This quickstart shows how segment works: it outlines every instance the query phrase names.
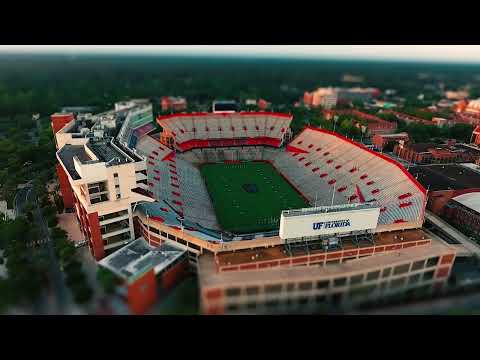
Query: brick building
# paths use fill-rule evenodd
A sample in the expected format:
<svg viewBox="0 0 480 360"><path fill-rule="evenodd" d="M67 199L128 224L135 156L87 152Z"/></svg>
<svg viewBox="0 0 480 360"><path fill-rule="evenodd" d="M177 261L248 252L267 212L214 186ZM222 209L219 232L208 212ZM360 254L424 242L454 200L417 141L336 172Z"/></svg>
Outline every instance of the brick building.
<svg viewBox="0 0 480 360"><path fill-rule="evenodd" d="M450 200L445 207L444 215L449 221L452 224L458 228L466 230L470 233L480 234L480 192L473 192L471 193L466 193L455 197Z"/></svg>
<svg viewBox="0 0 480 360"><path fill-rule="evenodd" d="M186 110L187 106L187 101L184 97L180 97L164 96L163 98L162 96L160 103L162 112L163 111L169 111L167 110L179 111Z"/></svg>
<svg viewBox="0 0 480 360"><path fill-rule="evenodd" d="M173 244L164 244L155 247L148 244L144 238L138 238L121 249L106 257L99 262L99 265L107 269L116 275L121 285L118 291L121 296L133 314L143 314L157 301L159 292L171 290L172 286L187 274L188 266L187 251Z"/></svg>
<svg viewBox="0 0 480 360"><path fill-rule="evenodd" d="M471 142L475 145L480 146L480 124L478 127L477 125L472 134L472 137Z"/></svg>
<svg viewBox="0 0 480 360"><path fill-rule="evenodd" d="M438 215L443 215L446 204L453 198L463 194L480 191L480 172L474 170L466 166L458 164L454 164L444 165L438 164L436 165L426 165L411 167L409 171L425 188L429 189L427 208Z"/></svg>
<svg viewBox="0 0 480 360"><path fill-rule="evenodd" d="M464 144L455 144L455 140L449 140L446 144L424 143L399 143L394 146L393 151L397 156L407 161L417 164L446 163L465 163L474 162L480 158L480 150Z"/></svg>
<svg viewBox="0 0 480 360"><path fill-rule="evenodd" d="M409 137L407 133L398 133L396 134L375 134L372 138L372 143L377 150L384 151L392 151L394 146L400 141L409 142Z"/></svg>

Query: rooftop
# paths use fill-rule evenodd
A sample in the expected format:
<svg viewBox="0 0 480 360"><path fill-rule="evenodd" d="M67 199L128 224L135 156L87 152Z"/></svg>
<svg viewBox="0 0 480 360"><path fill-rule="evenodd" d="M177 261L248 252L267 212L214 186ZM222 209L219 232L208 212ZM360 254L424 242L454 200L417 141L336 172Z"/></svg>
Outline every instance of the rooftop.
<svg viewBox="0 0 480 360"><path fill-rule="evenodd" d="M58 151L58 155L63 164L73 180L77 180L81 178L77 171L75 170L73 158L76 157L82 162L86 162L92 160L85 150L83 145L69 145L67 144Z"/></svg>
<svg viewBox="0 0 480 360"><path fill-rule="evenodd" d="M220 266L235 265L260 261L273 260L277 260L290 257L288 252L284 245L278 245L268 248L262 248L239 250L232 252L225 252L217 254L217 259ZM378 233L374 234L373 238L376 246L399 244L412 241L430 238L425 232L419 229L398 231ZM354 243L353 239L345 236L342 240L342 249L347 250L362 247L371 247L372 243L365 241L360 241L358 244ZM310 248L308 252L306 248L297 248L294 252L293 256L298 256L326 252L320 248L314 249ZM337 251L340 249L336 248L332 251Z"/></svg>
<svg viewBox="0 0 480 360"><path fill-rule="evenodd" d="M299 216L327 213L347 211L368 209L377 207L379 207L369 203L363 203L359 204L356 203L352 204L345 204L332 206L328 206L305 208L289 210L283 210L282 215L286 217Z"/></svg>
<svg viewBox="0 0 480 360"><path fill-rule="evenodd" d="M88 143L87 145L96 155L100 161L107 163L107 165L117 165L124 164L130 162L130 160L123 153L119 151L108 142L99 142L95 143Z"/></svg>
<svg viewBox="0 0 480 360"><path fill-rule="evenodd" d="M150 270L154 269L155 274L160 272L186 252L186 251L170 244L165 243L157 247L150 246L144 238L140 237L127 245L101 260L99 265L108 269L125 280L133 280Z"/></svg>
<svg viewBox="0 0 480 360"><path fill-rule="evenodd" d="M199 258L199 280L202 287L224 287L239 286L256 283L261 284L279 282L284 282L286 278L293 281L300 281L305 280L309 281L314 277L319 277L343 276L347 274L358 273L363 273L369 270L373 270L387 266L392 266L406 262L429 257L447 255L455 252L454 248L446 245L437 240L433 241L429 246L419 246L371 256L343 263L326 266L320 266L282 267L270 269L228 272L217 272L213 255L208 254L204 255Z"/></svg>
<svg viewBox="0 0 480 360"><path fill-rule="evenodd" d="M410 167L409 171L425 188L429 187L430 191L447 190L459 190L471 188L480 188L480 174L473 170L467 168L461 165L453 164L437 164L433 165L426 165Z"/></svg>
<svg viewBox="0 0 480 360"><path fill-rule="evenodd" d="M473 193L469 193L463 194L453 198L453 200L473 210L478 213L480 213L480 192L471 192Z"/></svg>

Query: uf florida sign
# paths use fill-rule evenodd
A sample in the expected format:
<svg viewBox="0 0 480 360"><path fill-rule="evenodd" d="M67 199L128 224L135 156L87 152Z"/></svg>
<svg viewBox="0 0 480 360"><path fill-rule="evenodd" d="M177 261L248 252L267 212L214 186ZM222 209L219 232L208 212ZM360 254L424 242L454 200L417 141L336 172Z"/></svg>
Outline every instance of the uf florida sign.
<svg viewBox="0 0 480 360"><path fill-rule="evenodd" d="M280 221L280 229L279 234L282 239L288 239L324 235L343 234L355 231L372 230L376 229L380 211L380 207L367 207L347 209L335 207L329 210L324 209L317 211L313 208L309 211L303 208L304 211L297 211L282 213Z"/></svg>

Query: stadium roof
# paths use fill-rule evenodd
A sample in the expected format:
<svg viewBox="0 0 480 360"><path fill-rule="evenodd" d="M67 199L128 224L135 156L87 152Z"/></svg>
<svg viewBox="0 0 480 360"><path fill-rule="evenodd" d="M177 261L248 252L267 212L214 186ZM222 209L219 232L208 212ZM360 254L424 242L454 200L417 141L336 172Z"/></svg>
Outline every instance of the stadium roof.
<svg viewBox="0 0 480 360"><path fill-rule="evenodd" d="M108 269L125 280L132 280L137 278L148 271L154 269L155 274L159 273L174 261L184 254L187 250L165 243L157 247L150 246L142 236L127 245L101 260L98 264Z"/></svg>
<svg viewBox="0 0 480 360"><path fill-rule="evenodd" d="M430 189L430 191L449 190L459 190L471 188L480 188L480 175L479 173L460 165L454 164L437 164L433 165L426 165L411 167L409 170L412 175L425 187Z"/></svg>
<svg viewBox="0 0 480 360"><path fill-rule="evenodd" d="M480 213L480 192L471 192L473 193L469 193L463 194L453 198L453 200L473 210L478 213Z"/></svg>

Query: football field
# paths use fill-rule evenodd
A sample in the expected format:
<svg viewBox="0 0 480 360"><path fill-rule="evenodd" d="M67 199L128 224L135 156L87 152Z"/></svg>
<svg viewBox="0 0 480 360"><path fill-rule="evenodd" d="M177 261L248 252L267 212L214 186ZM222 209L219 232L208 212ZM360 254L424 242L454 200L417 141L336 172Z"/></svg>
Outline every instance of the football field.
<svg viewBox="0 0 480 360"><path fill-rule="evenodd" d="M308 207L308 203L303 198L276 170L271 164L260 162L242 162L236 163L205 164L200 168L214 207L218 222L223 230L235 233L247 233L272 230L278 228L281 210Z"/></svg>

